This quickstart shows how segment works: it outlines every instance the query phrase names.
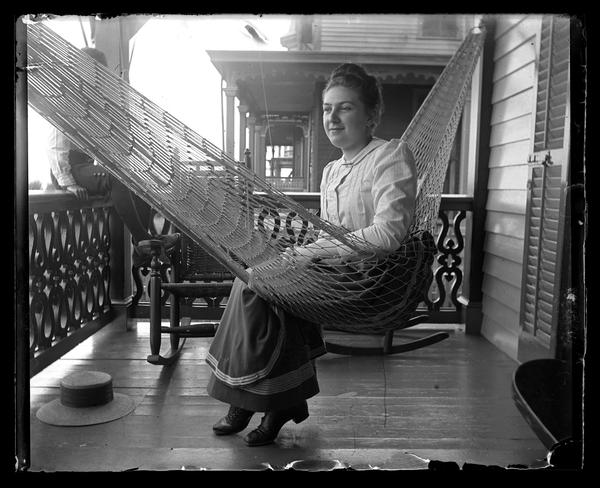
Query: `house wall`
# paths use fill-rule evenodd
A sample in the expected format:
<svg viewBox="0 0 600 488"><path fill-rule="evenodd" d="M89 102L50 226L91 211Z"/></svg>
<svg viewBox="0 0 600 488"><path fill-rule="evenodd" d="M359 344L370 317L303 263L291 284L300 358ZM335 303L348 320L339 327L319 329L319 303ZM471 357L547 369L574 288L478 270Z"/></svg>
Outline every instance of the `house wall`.
<svg viewBox="0 0 600 488"><path fill-rule="evenodd" d="M315 17L318 35L317 46L322 51L383 53L404 54L421 54L452 55L464 37L465 29L465 17L458 16L458 39L423 37L421 33L421 23L424 16L415 14L409 15L363 15L323 15Z"/></svg>
<svg viewBox="0 0 600 488"><path fill-rule="evenodd" d="M495 32L494 65L492 103L488 190L486 213L483 274L482 335L511 357L517 359L522 271L528 170L527 160L532 150L532 117L534 117L536 72L536 38L541 20L540 16L513 15L498 17Z"/></svg>

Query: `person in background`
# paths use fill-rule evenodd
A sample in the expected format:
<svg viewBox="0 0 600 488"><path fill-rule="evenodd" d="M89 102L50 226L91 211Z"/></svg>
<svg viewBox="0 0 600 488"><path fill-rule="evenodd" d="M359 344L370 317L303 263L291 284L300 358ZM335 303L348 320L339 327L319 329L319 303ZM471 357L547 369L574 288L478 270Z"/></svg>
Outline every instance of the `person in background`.
<svg viewBox="0 0 600 488"><path fill-rule="evenodd" d="M209 395L229 405L229 411L212 427L216 435L232 435L246 428L255 412L265 412L260 424L243 438L248 446L258 446L274 442L284 424L292 420L297 424L309 417L307 400L319 392L315 359L326 353L319 324L307 322L268 303L252 290L252 273L249 268L250 279L248 284L236 278L222 318L205 360L211 369L207 390ZM357 64L344 64L334 70L323 93L323 125L331 143L342 151L342 157L325 166L321 186L321 215L325 220L343 227L373 245L391 252L396 251L408 233L413 218L417 189L417 173L413 156L406 143L398 139L387 141L373 136L384 108L379 81ZM315 243L289 248L284 253L287 261L294 265L309 265L313 260L339 257L353 252L328 237L320 237Z"/></svg>
<svg viewBox="0 0 600 488"><path fill-rule="evenodd" d="M134 243L133 265L137 267L149 265L152 256L146 248L142 249L136 246L141 241L151 239L158 239L162 241L166 254L171 253L178 241L180 234L156 235L151 235L148 230L152 212L151 207L131 191L122 183L108 173L91 157L72 143L59 129L52 127L50 134L47 153L49 159L52 183L56 188L65 190L75 195L77 199L86 200L91 196L100 195L110 197L114 209L130 232ZM94 48L86 47L81 50L106 67L108 62L103 52Z"/></svg>

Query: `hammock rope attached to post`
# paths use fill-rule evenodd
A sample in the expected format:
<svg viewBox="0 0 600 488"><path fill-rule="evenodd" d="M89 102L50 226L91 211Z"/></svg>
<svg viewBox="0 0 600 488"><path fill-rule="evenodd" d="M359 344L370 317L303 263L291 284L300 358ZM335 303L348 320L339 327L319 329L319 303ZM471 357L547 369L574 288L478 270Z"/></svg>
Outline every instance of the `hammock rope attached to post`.
<svg viewBox="0 0 600 488"><path fill-rule="evenodd" d="M137 91L118 76L69 43L41 22L28 22L28 103L44 118L63 132L75 144L94 158L111 174L152 206L242 280L251 281L252 289L271 303L307 320L345 331L367 333L393 329L395 324L411 315L421 299L425 277L429 275L435 249L433 238L449 158L471 77L483 43L484 31L476 29L469 33L437 81L402 137L415 156L419 185L414 219L401 248L392 253L385 253L341 228L318 217L272 186ZM350 256L336 261L327 259L300 266L291 265L281 252L294 242L281 224L280 212L294 216L291 223L304 243L315 242L320 235L353 251Z"/></svg>

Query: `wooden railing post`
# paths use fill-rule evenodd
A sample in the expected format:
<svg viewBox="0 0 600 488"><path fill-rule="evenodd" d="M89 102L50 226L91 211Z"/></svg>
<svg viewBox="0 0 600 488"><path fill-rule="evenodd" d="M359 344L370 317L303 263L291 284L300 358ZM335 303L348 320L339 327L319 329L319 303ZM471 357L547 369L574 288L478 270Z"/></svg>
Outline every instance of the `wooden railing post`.
<svg viewBox="0 0 600 488"><path fill-rule="evenodd" d="M110 295L111 303L117 316L124 321L125 328L127 327L128 311L132 301L131 292L131 275L129 263L130 259L127 258L126 253L130 251L126 241L129 235L122 221L112 207L109 213L110 247L110 262L111 268Z"/></svg>
<svg viewBox="0 0 600 488"><path fill-rule="evenodd" d="M463 226L473 210L473 199L469 195L443 195L439 210L440 226L439 231L435 237L438 252L434 266L434 280L432 284L431 294L436 296L425 301L430 317L430 322L437 323L448 323L463 322L464 305L462 296L467 290L468 283L464 279L465 274L463 261L468 261L468 251L469 235L463 232ZM454 217L450 220L449 214L455 212ZM449 288L449 298L447 294L447 283Z"/></svg>
<svg viewBox="0 0 600 488"><path fill-rule="evenodd" d="M481 56L481 78L480 82L481 92L479 105L480 111L478 122L477 150L475 157L475 170L473 186L473 193L474 205L471 225L472 231L469 251L470 261L467 265L469 286L468 293L464 293L465 309L464 321L466 333L476 335L480 334L482 319L484 243L485 239L485 231L487 191L489 172L489 162L490 150L492 99L494 63L494 46L495 18L491 14L483 19L487 32Z"/></svg>

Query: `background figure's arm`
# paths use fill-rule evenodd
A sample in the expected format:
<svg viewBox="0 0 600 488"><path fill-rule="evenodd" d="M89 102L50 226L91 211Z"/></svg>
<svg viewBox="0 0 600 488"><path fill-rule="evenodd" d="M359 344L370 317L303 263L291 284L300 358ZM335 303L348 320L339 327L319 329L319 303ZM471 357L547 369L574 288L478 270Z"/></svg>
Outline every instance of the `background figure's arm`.
<svg viewBox="0 0 600 488"><path fill-rule="evenodd" d="M49 161L51 171L58 183L62 187L67 187L76 184L71 172L71 168L69 160L69 154L71 147L70 141L64 135L61 131L53 127L50 132L48 140L48 145L47 154Z"/></svg>

